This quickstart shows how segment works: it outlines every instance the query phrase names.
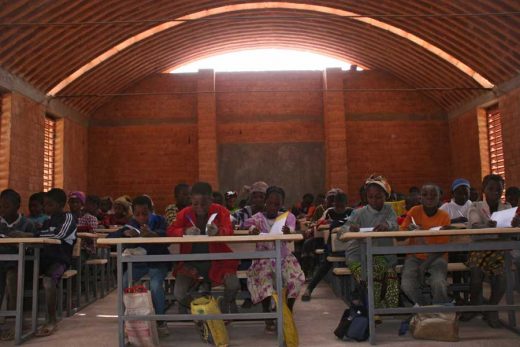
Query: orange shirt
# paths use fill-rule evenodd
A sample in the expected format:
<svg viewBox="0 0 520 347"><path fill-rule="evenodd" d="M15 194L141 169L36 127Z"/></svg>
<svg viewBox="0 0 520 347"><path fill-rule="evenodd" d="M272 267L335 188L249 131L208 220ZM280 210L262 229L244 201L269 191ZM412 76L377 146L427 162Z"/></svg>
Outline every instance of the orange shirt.
<svg viewBox="0 0 520 347"><path fill-rule="evenodd" d="M407 214L405 219L399 228L404 231L408 230L408 226L412 223L412 216L416 224L420 225L422 230L428 230L433 227L444 226L450 225L451 221L448 213L439 209L434 216L429 217L425 212L421 204L410 209ZM436 236L434 237L425 237L426 244L441 244L448 243L450 238L449 236ZM424 260L427 258L427 254L423 253L418 253L414 255L420 259ZM415 236L408 239L410 245L416 245Z"/></svg>

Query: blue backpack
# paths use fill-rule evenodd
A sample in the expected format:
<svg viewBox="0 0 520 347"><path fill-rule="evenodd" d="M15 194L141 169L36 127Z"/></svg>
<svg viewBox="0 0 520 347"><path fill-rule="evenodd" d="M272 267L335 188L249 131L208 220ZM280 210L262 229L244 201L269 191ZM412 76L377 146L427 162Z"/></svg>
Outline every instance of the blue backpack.
<svg viewBox="0 0 520 347"><path fill-rule="evenodd" d="M334 330L334 334L340 339L345 340L364 341L368 339L369 335L369 326L368 322L367 311L365 307L360 305L361 306L353 306L345 310L339 323L337 328Z"/></svg>

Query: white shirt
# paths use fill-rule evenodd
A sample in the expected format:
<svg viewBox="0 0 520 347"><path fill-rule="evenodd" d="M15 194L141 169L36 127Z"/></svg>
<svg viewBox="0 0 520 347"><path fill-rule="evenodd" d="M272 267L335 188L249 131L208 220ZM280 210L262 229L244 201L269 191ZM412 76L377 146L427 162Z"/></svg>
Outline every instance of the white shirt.
<svg viewBox="0 0 520 347"><path fill-rule="evenodd" d="M446 203L441 206L440 209L448 213L450 217L450 219L454 219L462 217L468 218L469 207L470 208L472 204L473 203L469 200L463 205L458 205L453 199L448 203Z"/></svg>

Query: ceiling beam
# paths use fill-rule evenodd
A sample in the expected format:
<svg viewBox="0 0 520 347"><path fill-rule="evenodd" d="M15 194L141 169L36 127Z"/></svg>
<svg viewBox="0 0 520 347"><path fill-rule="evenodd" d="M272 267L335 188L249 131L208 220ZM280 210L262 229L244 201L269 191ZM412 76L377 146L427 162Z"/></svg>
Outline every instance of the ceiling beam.
<svg viewBox="0 0 520 347"><path fill-rule="evenodd" d="M89 122L89 117L85 114L74 109L58 100L50 98L43 92L39 90L16 75L0 67L0 90L10 92L16 92L25 96L37 103L44 105L47 113L59 118L67 118L76 122L84 126L88 126Z"/></svg>
<svg viewBox="0 0 520 347"><path fill-rule="evenodd" d="M497 102L499 97L508 93L515 89L520 88L520 73L517 76L510 80L502 83L494 87L492 91L489 91L481 95L461 106L456 108L448 113L448 119L453 119L473 109L484 107L487 107Z"/></svg>

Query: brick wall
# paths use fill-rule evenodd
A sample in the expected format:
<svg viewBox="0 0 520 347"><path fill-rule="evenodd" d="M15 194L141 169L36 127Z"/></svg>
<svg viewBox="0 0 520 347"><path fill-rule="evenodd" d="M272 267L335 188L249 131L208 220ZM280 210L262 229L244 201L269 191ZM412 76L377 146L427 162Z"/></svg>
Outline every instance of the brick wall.
<svg viewBox="0 0 520 347"><path fill-rule="evenodd" d="M197 74L176 75L160 74L143 80L127 90L135 93L180 91L184 93L170 96L132 96L115 98L94 114L88 138L88 189L91 193L112 195L150 193L160 211L171 200L172 186L180 181L195 182L200 176L199 164L201 150L198 146L198 113L207 110L199 101L208 98L189 93L203 87ZM348 181L344 183L353 203L357 198L357 191L364 178L374 171L387 175L397 191L406 192L409 186L431 181L439 183L446 190L451 178L450 140L445 112L421 93L397 92L344 92L339 98L345 117L346 154ZM287 144L297 149L313 144L323 149L327 137L324 126L324 73L318 72L251 72L217 73L215 77L216 145L221 146L259 144L258 148L269 148L269 144ZM363 72L340 72L344 88L401 88L407 86L389 75L379 72L367 71ZM298 179L312 168L299 168L292 179ZM261 167L265 176L272 177L271 167ZM381 149L393 155L381 156ZM252 160L249 156L242 159L242 163ZM322 191L327 189L324 178ZM300 196L306 188L294 194ZM173 159L164 161L165 155ZM326 163L317 161L318 167ZM222 164L223 157L217 163Z"/></svg>
<svg viewBox="0 0 520 347"><path fill-rule="evenodd" d="M1 189L11 188L19 192L22 198L22 211L27 211L28 198L34 192L41 191L43 184L43 141L44 111L42 106L23 96L17 93L12 93L3 100L6 103L2 121L2 141L8 141L7 151L3 150L2 157L3 166L7 166L9 171L7 177L3 181Z"/></svg>
<svg viewBox="0 0 520 347"><path fill-rule="evenodd" d="M468 179L472 185L480 189L480 185L482 178L481 138L479 136L479 128L478 112L475 108L449 120L449 131L451 147L450 150L452 161L452 177L462 177ZM487 148L487 144L484 140L482 144Z"/></svg>
<svg viewBox="0 0 520 347"><path fill-rule="evenodd" d="M482 178L490 172L486 118L485 107L477 107L450 118L449 124L452 164L452 177L466 177L479 191ZM503 142L506 170L506 186L520 186L520 144L517 140L520 129L520 117L519 113L520 103L520 87L500 97L497 101L502 117Z"/></svg>
<svg viewBox="0 0 520 347"><path fill-rule="evenodd" d="M349 196L351 203L359 199L358 191L367 176L373 173L380 173L387 177L394 191L407 194L410 186L420 186L425 183L432 182L438 184L447 193L450 181L450 148L447 122L443 121L348 121L346 126L347 136L349 175Z"/></svg>
<svg viewBox="0 0 520 347"><path fill-rule="evenodd" d="M506 170L507 186L520 186L520 140L519 136L520 132L520 88L519 88L504 96L499 99L499 106L502 118L502 127L504 142L504 150Z"/></svg>
<svg viewBox="0 0 520 347"><path fill-rule="evenodd" d="M353 203L359 199L359 189L367 176L373 173L380 173L387 177L394 191L407 194L409 187L431 182L438 183L446 193L450 178L451 165L450 150L450 140L444 111L436 103L419 92L366 90L370 89L397 89L410 88L406 84L385 73L374 71L349 71L344 73L344 95L347 142L348 172L349 177L348 188L349 199Z"/></svg>
<svg viewBox="0 0 520 347"><path fill-rule="evenodd" d="M166 205L172 202L173 190L174 185L180 182L193 183L197 178L198 166L197 143L197 129L195 124L162 124L164 125L103 127L93 127L89 129L88 164L88 190L90 194L109 195L115 198L124 194L128 194L133 197L145 193L152 197L158 211L162 213Z"/></svg>
<svg viewBox="0 0 520 347"><path fill-rule="evenodd" d="M68 192L78 190L87 191L88 148L88 128L85 126L66 118L62 120L63 122L63 165L64 169L63 182L63 189Z"/></svg>

